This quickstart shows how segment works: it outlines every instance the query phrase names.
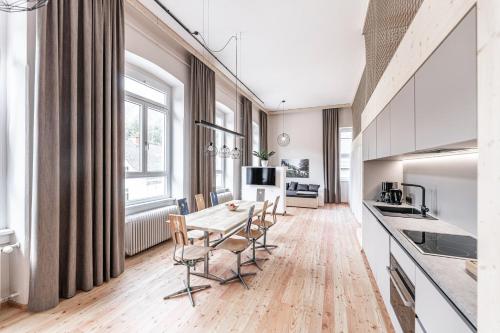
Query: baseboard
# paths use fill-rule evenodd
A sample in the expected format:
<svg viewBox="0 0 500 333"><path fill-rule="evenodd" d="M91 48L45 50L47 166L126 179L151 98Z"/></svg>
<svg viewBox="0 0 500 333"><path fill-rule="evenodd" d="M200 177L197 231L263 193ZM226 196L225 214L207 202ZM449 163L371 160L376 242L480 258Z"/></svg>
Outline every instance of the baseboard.
<svg viewBox="0 0 500 333"><path fill-rule="evenodd" d="M12 300L8 300L8 301L3 304L5 304L10 307L16 308L21 310L26 311L28 310L28 306L27 304L23 304L16 302Z"/></svg>

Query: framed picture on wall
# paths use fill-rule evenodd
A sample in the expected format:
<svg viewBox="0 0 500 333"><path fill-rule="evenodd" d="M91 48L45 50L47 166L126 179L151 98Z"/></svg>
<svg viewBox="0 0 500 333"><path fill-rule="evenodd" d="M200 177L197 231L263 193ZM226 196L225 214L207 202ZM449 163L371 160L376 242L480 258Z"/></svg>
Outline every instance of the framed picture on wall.
<svg viewBox="0 0 500 333"><path fill-rule="evenodd" d="M287 167L286 176L288 178L309 178L309 159L282 159L281 162L281 166L283 166Z"/></svg>

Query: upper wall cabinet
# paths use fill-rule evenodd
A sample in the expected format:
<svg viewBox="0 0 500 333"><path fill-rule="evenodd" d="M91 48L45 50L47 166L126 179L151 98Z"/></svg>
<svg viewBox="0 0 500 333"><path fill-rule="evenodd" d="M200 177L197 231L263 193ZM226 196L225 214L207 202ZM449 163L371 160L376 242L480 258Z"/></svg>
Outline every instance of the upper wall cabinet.
<svg viewBox="0 0 500 333"><path fill-rule="evenodd" d="M391 155L391 119L390 115L391 109L391 103L376 117L376 138L377 136L376 145L376 158L382 158Z"/></svg>
<svg viewBox="0 0 500 333"><path fill-rule="evenodd" d="M398 155L415 151L415 82L413 76L393 99L390 105L390 126L391 148L391 155Z"/></svg>
<svg viewBox="0 0 500 333"><path fill-rule="evenodd" d="M377 158L377 136L376 119L363 131L363 138L362 142L363 152L363 159L364 161L373 159Z"/></svg>
<svg viewBox="0 0 500 333"><path fill-rule="evenodd" d="M474 8L436 50L418 71L415 76L415 102L416 150L422 150L469 141L477 138L477 100L476 11Z"/></svg>

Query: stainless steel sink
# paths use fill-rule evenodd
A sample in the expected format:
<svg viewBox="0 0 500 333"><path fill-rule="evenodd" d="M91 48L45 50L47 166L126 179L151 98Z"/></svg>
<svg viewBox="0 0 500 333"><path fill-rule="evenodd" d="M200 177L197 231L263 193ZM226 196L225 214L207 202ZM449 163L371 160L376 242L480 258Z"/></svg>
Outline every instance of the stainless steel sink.
<svg viewBox="0 0 500 333"><path fill-rule="evenodd" d="M435 220L437 219L427 214L424 218L419 209L411 207L389 206L374 206L382 215L387 216L398 217L409 218L424 219Z"/></svg>

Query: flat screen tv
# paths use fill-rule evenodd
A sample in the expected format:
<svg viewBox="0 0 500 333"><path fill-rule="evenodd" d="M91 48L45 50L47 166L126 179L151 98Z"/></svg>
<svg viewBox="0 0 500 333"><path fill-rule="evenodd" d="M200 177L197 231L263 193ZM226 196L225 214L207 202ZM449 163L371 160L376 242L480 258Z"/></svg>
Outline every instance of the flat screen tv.
<svg viewBox="0 0 500 333"><path fill-rule="evenodd" d="M257 168L249 167L246 172L247 172L246 178L248 185L275 185L275 181L276 169L272 168L263 167Z"/></svg>

